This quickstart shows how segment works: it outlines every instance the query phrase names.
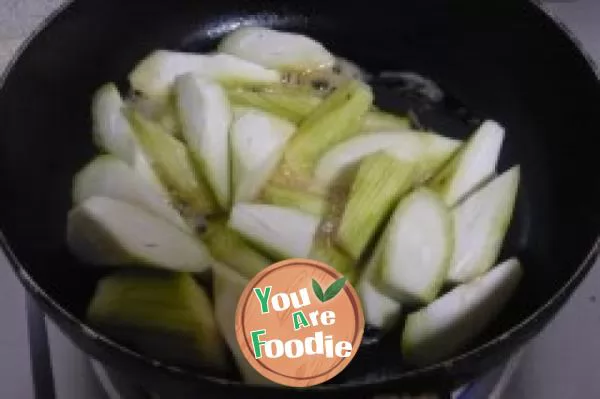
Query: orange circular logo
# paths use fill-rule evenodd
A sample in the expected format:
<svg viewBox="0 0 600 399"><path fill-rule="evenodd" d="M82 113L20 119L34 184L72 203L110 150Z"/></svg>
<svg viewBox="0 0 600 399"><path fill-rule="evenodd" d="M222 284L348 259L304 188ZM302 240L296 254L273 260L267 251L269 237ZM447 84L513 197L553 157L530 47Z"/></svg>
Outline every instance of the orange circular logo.
<svg viewBox="0 0 600 399"><path fill-rule="evenodd" d="M354 289L339 272L324 263L305 259L290 259L273 264L259 273L250 281L240 297L236 313L236 336L243 354L250 364L262 375L272 381L286 386L305 387L320 384L339 374L350 362L358 350L364 331L364 317L359 298Z"/></svg>

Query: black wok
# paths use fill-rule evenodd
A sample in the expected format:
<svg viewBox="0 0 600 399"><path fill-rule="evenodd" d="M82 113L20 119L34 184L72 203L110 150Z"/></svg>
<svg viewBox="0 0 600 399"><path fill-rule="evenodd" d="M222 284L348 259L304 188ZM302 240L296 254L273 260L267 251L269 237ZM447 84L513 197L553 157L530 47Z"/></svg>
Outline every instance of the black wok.
<svg viewBox="0 0 600 399"><path fill-rule="evenodd" d="M0 94L0 223L4 247L19 278L43 309L79 347L112 367L153 388L170 392L173 398L177 392L213 395L283 397L318 395L364 397L377 393L442 390L466 382L503 360L542 329L557 312L589 270L599 250L600 212L600 180L597 175L600 98L599 78L574 41L537 6L525 1L426 0L394 1L372 0L355 4L347 1L193 0L83 0L72 3L55 16L29 41L7 73ZM98 278L106 272L77 263L68 253L64 244L66 214L70 206L71 176L96 153L90 137L90 99L94 89L110 79L124 84L126 73L148 52L159 47L199 51L209 50L219 37L236 27L241 21L305 32L324 42L332 51L357 62L373 73L383 70L406 70L420 73L436 81L448 95L441 103L414 106L423 123L457 137L464 137L481 118L498 119L508 130L499 168L520 162L523 176L514 220L503 251L520 256L526 273L516 296L485 333L457 356L429 367L417 369L406 367L398 356L399 337L392 334L377 347L364 347L348 369L330 383L304 390L247 387L228 376L218 376L210 371L175 368L132 351L87 328L80 320ZM384 108L402 107L393 91L380 82L376 86Z"/></svg>

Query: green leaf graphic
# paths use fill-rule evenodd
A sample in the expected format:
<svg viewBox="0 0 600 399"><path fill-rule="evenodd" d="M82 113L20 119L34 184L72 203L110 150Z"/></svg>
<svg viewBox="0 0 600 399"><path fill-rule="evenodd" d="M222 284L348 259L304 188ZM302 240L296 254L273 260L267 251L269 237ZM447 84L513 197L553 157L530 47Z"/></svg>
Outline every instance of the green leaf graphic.
<svg viewBox="0 0 600 399"><path fill-rule="evenodd" d="M344 286L346 282L346 277L341 277L341 278L337 280L329 286L325 292L324 296L324 300L321 302L325 302L332 299L341 291Z"/></svg>
<svg viewBox="0 0 600 399"><path fill-rule="evenodd" d="M319 284L315 279L312 279L312 287L314 292L318 299L322 302L324 302L324 295L322 289Z"/></svg>

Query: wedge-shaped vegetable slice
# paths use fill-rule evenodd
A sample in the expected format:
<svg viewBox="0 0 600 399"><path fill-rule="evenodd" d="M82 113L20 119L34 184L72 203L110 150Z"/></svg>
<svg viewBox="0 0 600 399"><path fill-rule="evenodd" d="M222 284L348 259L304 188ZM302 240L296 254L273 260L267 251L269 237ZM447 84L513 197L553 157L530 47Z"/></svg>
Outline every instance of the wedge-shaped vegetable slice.
<svg viewBox="0 0 600 399"><path fill-rule="evenodd" d="M306 90L294 89L285 88L283 85L271 85L259 88L253 87L243 87L229 88L228 95L231 102L236 105L253 107L288 120L294 123L299 123L308 115L316 109L322 103L322 98L311 93Z"/></svg>
<svg viewBox="0 0 600 399"><path fill-rule="evenodd" d="M353 81L338 89L328 96L318 108L304 120L286 147L284 154L283 164L278 171L278 179L283 182L294 183L294 179L300 179L309 178L318 159L331 147L358 133L363 115L369 110L374 96L368 86L357 81Z"/></svg>
<svg viewBox="0 0 600 399"><path fill-rule="evenodd" d="M177 104L177 99L174 95L170 95L169 99L165 105L160 110L156 118L159 124L168 132L174 136L180 138L182 137L182 133L181 116L178 109Z"/></svg>
<svg viewBox="0 0 600 399"><path fill-rule="evenodd" d="M495 267L484 275L468 283L459 286L435 300L426 307L410 314L407 319L402 338L402 347L405 358L409 362L419 365L427 364L441 360L461 349L466 343L482 331L491 320L495 318L513 294L522 276L522 270L518 260L513 258Z"/></svg>
<svg viewBox="0 0 600 399"><path fill-rule="evenodd" d="M354 259L359 259L365 248L384 220L399 200L402 194L406 193L411 188L414 169L414 163L400 161L396 158L383 152L378 152L367 157L361 162L350 192L348 201L345 207L342 218L337 231L336 242L343 249Z"/></svg>
<svg viewBox="0 0 600 399"><path fill-rule="evenodd" d="M129 124L122 111L125 106L124 102L115 84L113 83L106 83L95 92L92 101L92 129L94 142L101 149L119 158L128 164L132 164L137 146L136 138Z"/></svg>
<svg viewBox="0 0 600 399"><path fill-rule="evenodd" d="M366 132L381 132L397 130L407 130L411 128L409 118L398 116L394 114L382 111L371 111L366 114L363 121L361 131Z"/></svg>
<svg viewBox="0 0 600 399"><path fill-rule="evenodd" d="M205 179L209 184L216 198L222 209L228 209L230 202L230 169L229 146L229 129L232 118L232 111L226 94L219 84L191 74L184 74L176 79L175 88L178 109L181 120L183 137L195 161L199 165Z"/></svg>
<svg viewBox="0 0 600 399"><path fill-rule="evenodd" d="M520 177L520 166L514 166L473 193L453 210L455 245L448 275L448 281L452 283L466 282L484 273L495 263L511 220L517 195Z"/></svg>
<svg viewBox="0 0 600 399"><path fill-rule="evenodd" d="M288 70L304 71L333 66L335 58L322 44L307 36L300 34L280 31L262 27L241 27L230 33L222 40L218 47L221 52L234 55L241 58L258 64L268 68Z"/></svg>
<svg viewBox="0 0 600 399"><path fill-rule="evenodd" d="M366 323L374 326L385 331L389 329L400 317L402 309L402 303L394 299L387 295L380 289L373 284L373 275L378 267L382 257L384 239L382 239L376 248L358 282L358 293L361 300Z"/></svg>
<svg viewBox="0 0 600 399"><path fill-rule="evenodd" d="M315 216L290 208L285 208L272 205L241 203L234 205L230 214L229 227L235 230L256 246L267 253L276 260L291 258L305 258L309 255L315 235L319 225L319 218Z"/></svg>
<svg viewBox="0 0 600 399"><path fill-rule="evenodd" d="M494 175L505 134L504 128L494 121L489 120L484 122L470 138L465 145L452 161L432 180L430 186L440 193L449 206L453 206L459 202L475 189Z"/></svg>
<svg viewBox="0 0 600 399"><path fill-rule="evenodd" d="M204 77L224 83L278 83L281 79L281 74L277 71L265 68L259 65L229 54L199 54L187 53L165 50L156 50L139 62L129 76L129 81L133 89L149 97L162 98L167 96L172 85L178 76L191 72Z"/></svg>
<svg viewBox="0 0 600 399"><path fill-rule="evenodd" d="M296 116L294 122L299 122L316 110L323 101L322 97L317 95L309 90L288 90L280 88L274 88L266 91L262 93L263 97L271 103L276 104Z"/></svg>
<svg viewBox="0 0 600 399"><path fill-rule="evenodd" d="M355 165L367 156L380 151L384 151L388 154L402 161L416 163L415 182L421 182L437 170L443 163L449 159L459 146L459 142L436 134L405 130L406 131L380 132L362 135L347 140L331 149L319 160L314 173L316 184L320 187L328 187L335 184L340 175L349 168Z"/></svg>
<svg viewBox="0 0 600 399"><path fill-rule="evenodd" d="M327 95L321 103L309 114L307 116L301 127L307 129L319 121L325 116L345 105L347 105L349 100L358 94L362 95L358 98L367 99L369 103L369 107L363 112L365 113L371 108L373 97L372 89L368 85L356 80L352 80L345 83ZM362 120L362 113L358 119ZM358 125L360 121L356 123Z"/></svg>
<svg viewBox="0 0 600 399"><path fill-rule="evenodd" d="M303 119L303 115L298 114L297 112L291 111L281 106L280 104L272 102L266 97L264 92L260 90L237 88L228 90L227 94L231 104L237 107L248 107L263 111L275 116L288 120L291 122L296 123Z"/></svg>
<svg viewBox="0 0 600 399"><path fill-rule="evenodd" d="M386 286L386 293L390 293L393 298L403 303L428 303L434 300L438 294L445 280L453 248L453 233L450 212L439 196L429 189L420 188L402 199L393 214L386 228L386 232L384 236L382 255L377 267L374 278L378 280L376 286Z"/></svg>
<svg viewBox="0 0 600 399"><path fill-rule="evenodd" d="M355 263L348 255L344 253L332 243L320 239L316 239L309 254L308 259L312 259L318 261L323 262L334 268L345 276L351 284L355 284L358 275Z"/></svg>
<svg viewBox="0 0 600 399"><path fill-rule="evenodd" d="M444 166L460 149L463 144L460 140L450 138L431 132L423 132L422 137L424 141L424 151L419 163L419 172L415 179L419 185L438 173Z"/></svg>
<svg viewBox="0 0 600 399"><path fill-rule="evenodd" d="M389 132L375 133L354 137L339 144L327 152L318 162L314 174L317 185L326 187L334 184L341 174L348 168L357 164L364 158L375 153L383 151L404 161L416 163L421 156L423 149L423 141L420 133L412 131L403 131L399 132Z"/></svg>
<svg viewBox="0 0 600 399"><path fill-rule="evenodd" d="M262 202L274 205L293 208L318 216L324 215L328 207L327 199L322 196L301 190L273 185L269 185L264 188L261 196Z"/></svg>
<svg viewBox="0 0 600 399"><path fill-rule="evenodd" d="M90 197L68 213L67 242L72 253L85 263L102 266L142 266L189 272L202 272L209 269L213 260L207 248L195 237L186 233L168 221L150 212L124 202L102 197Z"/></svg>
<svg viewBox="0 0 600 399"><path fill-rule="evenodd" d="M189 274L182 273L164 274L119 272L103 278L99 283L87 311L87 318L91 324L108 335L127 344L144 353L162 360L195 366L211 366L224 370L227 365L227 356L225 344L219 333L210 300L204 291Z"/></svg>
<svg viewBox="0 0 600 399"><path fill-rule="evenodd" d="M252 247L235 231L229 228L226 220L212 220L207 223L207 231L203 234L202 239L207 245L214 258L227 264L237 272L247 278L251 278L273 262L264 256Z"/></svg>
<svg viewBox="0 0 600 399"><path fill-rule="evenodd" d="M235 190L235 202L241 202L254 200L274 172L281 158L285 145L296 129L292 123L262 111L256 109L244 107L235 107L235 119L231 128L231 143L233 182L233 186Z"/></svg>
<svg viewBox="0 0 600 399"><path fill-rule="evenodd" d="M281 117L295 123L300 123L320 106L323 101L323 96L317 94L311 90L300 88L290 88L283 85L271 85L262 87L237 87L228 89L228 96L234 105L254 107ZM364 132L384 132L410 129L410 123L408 118L377 110L371 110L363 117L359 131Z"/></svg>
<svg viewBox="0 0 600 399"><path fill-rule="evenodd" d="M93 139L97 146L104 151L117 157L131 166L144 178L154 185L157 190L166 193L165 187L161 184L160 180L150 165L150 161L140 145L135 134L123 112L126 106L114 83L106 83L95 92L92 102Z"/></svg>
<svg viewBox="0 0 600 399"><path fill-rule="evenodd" d="M127 110L126 114L142 146L151 159L152 166L161 180L169 190L176 202L180 203L185 207L191 208L195 213L210 214L218 211L218 206L211 191L204 180L195 170L193 162L186 146L181 142L167 133L158 125L150 121L134 110Z"/></svg>
<svg viewBox="0 0 600 399"><path fill-rule="evenodd" d="M365 316L365 322L382 330L386 331L398 320L401 315L402 307L401 303L383 293L367 279L359 280L358 288L361 301Z"/></svg>
<svg viewBox="0 0 600 399"><path fill-rule="evenodd" d="M127 202L133 205L139 206L169 221L188 233L192 232L191 227L184 220L179 213L173 206L170 199L166 193L157 190L127 164L114 156L109 154L99 156L86 165L73 179L72 194L74 204L78 204L92 197L106 197L116 200Z"/></svg>
<svg viewBox="0 0 600 399"><path fill-rule="evenodd" d="M180 137L181 130L181 126L177 109L176 98L170 91L167 97L161 98L148 97L142 94L134 93L128 100L128 106L133 108L147 118L157 123L167 132L177 137Z"/></svg>
<svg viewBox="0 0 600 399"><path fill-rule="evenodd" d="M245 288L248 280L240 280L239 275L236 279L229 278L229 276L218 274L214 275L213 284L214 309L217 325L231 352L244 382L248 384L261 385L275 385L275 383L264 377L253 367L248 362L242 352L236 337L236 329L235 324L236 312L240 296Z"/></svg>

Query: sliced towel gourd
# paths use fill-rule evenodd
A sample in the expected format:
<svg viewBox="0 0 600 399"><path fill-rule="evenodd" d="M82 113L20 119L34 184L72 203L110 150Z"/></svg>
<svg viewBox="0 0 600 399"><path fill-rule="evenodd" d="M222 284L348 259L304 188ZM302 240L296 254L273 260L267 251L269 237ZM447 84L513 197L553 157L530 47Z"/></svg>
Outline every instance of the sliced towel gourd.
<svg viewBox="0 0 600 399"><path fill-rule="evenodd" d="M141 207L169 221L188 233L192 233L192 229L173 206L167 193L155 189L155 187L137 173L130 166L113 155L105 154L97 157L80 170L73 179L72 190L73 203L78 204L92 197L105 197L126 202Z"/></svg>
<svg viewBox="0 0 600 399"><path fill-rule="evenodd" d="M274 385L275 383L264 377L253 367L248 362L242 352L236 337L235 323L237 306L241 295L248 281L237 278L233 279L229 276L216 274L214 277L213 282L214 311L218 327L232 353L234 359L244 382L248 384L261 385Z"/></svg>
<svg viewBox="0 0 600 399"><path fill-rule="evenodd" d="M489 182L470 195L466 199L453 209L454 231L455 245L447 279L451 283L457 283L466 282L486 272L496 261L512 218L520 179L520 166L514 166Z"/></svg>
<svg viewBox="0 0 600 399"><path fill-rule="evenodd" d="M262 87L237 87L228 89L228 95L231 102L236 105L254 107L286 119L294 123L300 123L320 106L323 100L322 95L315 94L312 90L301 87L297 88L292 88L281 85L269 85ZM408 118L378 110L370 110L364 116L360 124L359 132L373 132L404 131L411 127Z"/></svg>
<svg viewBox="0 0 600 399"><path fill-rule="evenodd" d="M169 190L176 203L181 204L182 209L188 207L194 212L201 214L211 214L217 212L219 208L211 191L202 177L196 170L191 156L186 146L176 138L168 134L157 124L142 116L139 112L132 110L127 110L126 114L144 150L151 160L152 166L163 183Z"/></svg>
<svg viewBox="0 0 600 399"><path fill-rule="evenodd" d="M351 284L355 284L358 275L355 262L348 255L344 253L338 248L334 244L330 243L325 240L321 240L317 237L314 242L307 259L311 259L322 262L332 267L344 275Z"/></svg>
<svg viewBox="0 0 600 399"><path fill-rule="evenodd" d="M163 361L171 361L194 366L212 366L222 370L227 366L226 346L219 333L210 300L205 292L189 274L179 273L159 274L120 272L105 277L98 283L95 293L87 311L87 319L91 324L111 337L123 341L147 355L154 356Z"/></svg>
<svg viewBox="0 0 600 399"><path fill-rule="evenodd" d="M235 192L235 202L244 202L254 200L268 181L279 164L285 145L296 129L295 125L271 114L253 108L243 107L236 107L234 113L235 117L231 129L232 179L233 188Z"/></svg>
<svg viewBox="0 0 600 399"><path fill-rule="evenodd" d="M431 182L430 186L440 193L447 205L453 206L459 202L475 189L494 175L505 134L504 128L494 121L487 120L474 133L455 157Z"/></svg>
<svg viewBox="0 0 600 399"><path fill-rule="evenodd" d="M135 135L131 129L129 123L122 112L125 104L115 84L113 83L106 83L99 88L94 94L92 101L92 131L95 144L101 149L121 159L129 164L133 162L134 153L137 146Z"/></svg>
<svg viewBox="0 0 600 399"><path fill-rule="evenodd" d="M262 27L242 27L226 35L218 47L218 51L236 56L263 66L267 68L283 70L308 71L321 68L331 67L335 62L335 58L322 44L307 36L300 34L280 31Z"/></svg>
<svg viewBox="0 0 600 399"><path fill-rule="evenodd" d="M291 258L307 258L310 253L315 235L319 226L319 218L313 215L305 213L295 209L262 204L238 203L233 206L230 214L229 227L236 231L249 241L276 260Z"/></svg>
<svg viewBox="0 0 600 399"><path fill-rule="evenodd" d="M242 88L228 89L228 95L231 102L236 106L249 107L255 108L287 120L293 123L299 123L319 105L321 101L319 97L307 95L299 91L285 90L279 87L253 88Z"/></svg>
<svg viewBox="0 0 600 399"><path fill-rule="evenodd" d="M487 325L502 309L517 287L522 275L522 270L518 259L512 258L498 265L483 275L468 283L460 285L437 299L426 307L408 315L402 337L402 348L404 357L408 362L418 365L422 365L441 360L453 354L483 330Z"/></svg>
<svg viewBox="0 0 600 399"><path fill-rule="evenodd" d="M280 187L276 185L270 184L265 187L261 195L261 201L265 203L285 207L295 208L304 212L312 214L316 216L323 216L328 208L327 199L323 196L297 189L284 187Z"/></svg>
<svg viewBox="0 0 600 399"><path fill-rule="evenodd" d="M273 262L253 248L235 231L229 228L226 220L217 219L219 220L209 220L207 224L207 230L202 236L203 241L206 243L213 257L218 260L228 265L238 273L247 278L251 278L263 269L273 263Z"/></svg>
<svg viewBox="0 0 600 399"><path fill-rule="evenodd" d="M102 150L115 156L133 167L136 172L155 186L157 190L166 193L166 189L152 168L148 157L141 146L124 113L126 106L123 99L114 83L106 83L95 92L92 101L92 133L95 144Z"/></svg>
<svg viewBox="0 0 600 399"><path fill-rule="evenodd" d="M414 178L416 183L424 180L437 170L442 164L450 158L460 145L458 141L431 133L403 130L405 131L381 132L361 135L345 141L329 150L319 161L314 172L317 187L328 187L335 183L345 170L355 165L364 158L378 151L382 151L403 161L415 163L416 167Z"/></svg>
<svg viewBox="0 0 600 399"><path fill-rule="evenodd" d="M193 73L200 76L223 83L278 83L281 79L281 74L277 71L265 68L259 65L229 54L204 54L186 53L167 50L155 50L136 65L129 75L129 82L133 89L148 97L156 98L159 102L166 99L173 84L178 76L188 73Z"/></svg>
<svg viewBox="0 0 600 399"><path fill-rule="evenodd" d="M437 194L427 188L419 188L402 199L396 208L381 239L382 250L381 257L377 263L373 276L378 287L386 287L385 292L402 303L429 303L436 298L445 280L453 248L452 225L450 211Z"/></svg>
<svg viewBox="0 0 600 399"><path fill-rule="evenodd" d="M67 227L67 242L73 254L85 263L101 266L142 266L160 268L170 270L200 273L209 269L213 260L207 248L195 237L186 233L163 218L128 203L103 197L91 197L82 202L69 212Z"/></svg>
<svg viewBox="0 0 600 399"><path fill-rule="evenodd" d="M364 117L361 129L362 132L382 132L399 130L401 131L410 129L410 122L408 118L382 111L376 110L367 113Z"/></svg>
<svg viewBox="0 0 600 399"><path fill-rule="evenodd" d="M283 156L283 161L276 175L276 182L289 185L297 185L302 186L308 184L315 164L322 155L331 147L358 133L362 117L369 109L374 98L370 88L366 85L357 81L352 81L335 91L325 99L321 105L300 124L297 131L287 144Z"/></svg>
<svg viewBox="0 0 600 399"><path fill-rule="evenodd" d="M399 319L402 309L402 303L389 296L385 293L372 282L373 278L373 274L380 263L383 250L383 241L379 242L359 280L357 286L357 291L362 303L366 323L386 331Z"/></svg>
<svg viewBox="0 0 600 399"><path fill-rule="evenodd" d="M378 152L364 158L360 164L351 188L350 192L335 238L338 245L350 255L353 259L358 260L373 236L403 194L411 188L415 163L401 161L385 152Z"/></svg>
<svg viewBox="0 0 600 399"><path fill-rule="evenodd" d="M226 94L219 84L191 74L183 74L175 80L175 91L182 128L182 135L192 156L202 173L222 209L228 209L231 197L230 188L230 174L229 129L232 118L232 111Z"/></svg>

